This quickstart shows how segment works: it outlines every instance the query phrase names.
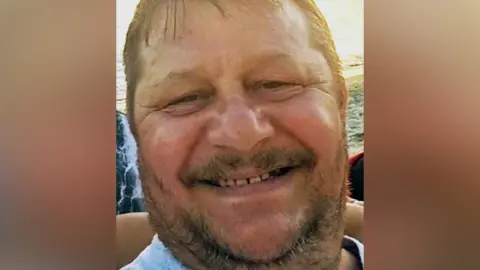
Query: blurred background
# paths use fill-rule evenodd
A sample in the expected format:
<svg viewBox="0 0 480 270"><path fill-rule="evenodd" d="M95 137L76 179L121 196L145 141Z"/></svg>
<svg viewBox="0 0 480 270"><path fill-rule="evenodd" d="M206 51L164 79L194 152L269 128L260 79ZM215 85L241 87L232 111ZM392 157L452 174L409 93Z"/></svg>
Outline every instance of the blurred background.
<svg viewBox="0 0 480 270"><path fill-rule="evenodd" d="M350 92L349 101L347 130L349 146L349 152L352 154L363 150L364 132L364 126L363 122L364 112L364 28L364 21L363 0L316 0L317 4L322 11L328 22L337 48L338 53L344 64L344 73ZM125 96L126 86L125 77L122 60L122 54L125 38L129 23L132 19L135 8L139 1L137 0L117 0L117 19L116 62L116 104L117 110L125 112Z"/></svg>

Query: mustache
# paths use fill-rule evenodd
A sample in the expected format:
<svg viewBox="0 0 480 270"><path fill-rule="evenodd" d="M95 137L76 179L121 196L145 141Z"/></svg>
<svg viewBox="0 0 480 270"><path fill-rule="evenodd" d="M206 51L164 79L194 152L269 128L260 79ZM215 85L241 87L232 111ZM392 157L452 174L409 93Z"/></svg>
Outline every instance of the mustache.
<svg viewBox="0 0 480 270"><path fill-rule="evenodd" d="M317 162L317 158L313 151L307 148L287 149L271 148L256 153L256 154L249 156L244 156L233 154L221 154L213 156L206 163L194 167L188 168L180 176L181 181L187 184L193 184L201 180L225 179L228 178L229 173L243 167L252 167L262 171L267 172L284 167L302 167L310 169L313 169Z"/></svg>

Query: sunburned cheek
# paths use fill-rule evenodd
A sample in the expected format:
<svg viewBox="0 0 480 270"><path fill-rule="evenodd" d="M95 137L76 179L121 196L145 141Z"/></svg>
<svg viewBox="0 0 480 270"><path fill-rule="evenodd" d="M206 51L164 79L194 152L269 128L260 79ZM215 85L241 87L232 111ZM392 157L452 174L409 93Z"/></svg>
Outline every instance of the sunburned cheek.
<svg viewBox="0 0 480 270"><path fill-rule="evenodd" d="M196 125L191 123L184 123L184 121L164 120L156 119L152 117L152 119L147 119L142 124L140 131L140 145L143 157L155 174L156 178L163 180L168 187L181 189L179 177L179 173L187 158L199 132L196 129Z"/></svg>
<svg viewBox="0 0 480 270"><path fill-rule="evenodd" d="M311 148L321 156L325 158L330 157L334 157L338 149L342 134L341 129L340 113L337 104L333 98L329 96L315 94L317 95L306 95L300 98L286 102L280 106L271 111L271 117L275 118L278 123L286 130L307 146Z"/></svg>

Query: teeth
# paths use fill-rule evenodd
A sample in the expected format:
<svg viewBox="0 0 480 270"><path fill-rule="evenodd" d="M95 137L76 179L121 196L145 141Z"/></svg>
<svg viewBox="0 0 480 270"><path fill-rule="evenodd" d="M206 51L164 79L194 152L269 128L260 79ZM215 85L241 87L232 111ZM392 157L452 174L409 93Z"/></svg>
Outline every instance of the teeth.
<svg viewBox="0 0 480 270"><path fill-rule="evenodd" d="M243 179L234 180L236 179L228 180L223 180L225 179L219 180L219 185L222 187L226 187L241 186L249 184L253 184L261 182L269 179L270 177L269 173L265 173L265 174L256 177Z"/></svg>
<svg viewBox="0 0 480 270"><path fill-rule="evenodd" d="M256 178L251 178L250 180L250 184L252 184L257 183L262 181L263 180L259 177L254 177Z"/></svg>
<svg viewBox="0 0 480 270"><path fill-rule="evenodd" d="M249 183L248 182L246 179L242 179L240 180L236 180L236 185L239 186L245 185Z"/></svg>

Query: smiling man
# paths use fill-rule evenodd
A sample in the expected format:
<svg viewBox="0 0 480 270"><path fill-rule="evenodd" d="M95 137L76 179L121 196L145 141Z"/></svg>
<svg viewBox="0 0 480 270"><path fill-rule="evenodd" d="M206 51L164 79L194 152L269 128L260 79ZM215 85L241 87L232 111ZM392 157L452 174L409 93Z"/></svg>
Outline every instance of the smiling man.
<svg viewBox="0 0 480 270"><path fill-rule="evenodd" d="M345 249L343 217L348 193L348 171L345 129L347 94L339 60L326 22L313 1L303 0L234 1L230 0L141 0L128 32L124 53L127 84L127 108L132 131L138 143L142 184L152 226L157 236L138 258L123 269L357 269ZM362 251L361 244L354 241Z"/></svg>

